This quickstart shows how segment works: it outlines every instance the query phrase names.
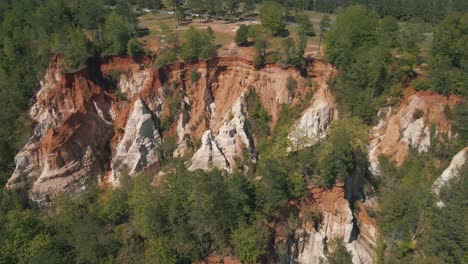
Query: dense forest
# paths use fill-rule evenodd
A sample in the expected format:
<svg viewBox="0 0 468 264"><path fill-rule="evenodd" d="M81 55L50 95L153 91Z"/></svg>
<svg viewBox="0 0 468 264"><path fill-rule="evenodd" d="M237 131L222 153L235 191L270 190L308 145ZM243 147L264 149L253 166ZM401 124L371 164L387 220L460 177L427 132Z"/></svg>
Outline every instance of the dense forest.
<svg viewBox="0 0 468 264"><path fill-rule="evenodd" d="M305 199L308 194L307 184L311 182L319 186L331 187L358 169L367 170L367 134L370 126L376 123L378 108L399 104L405 87L411 86L418 90L429 90L445 95L468 96L468 2L461 0L289 0L264 3L252 0L167 0L0 0L0 163L0 263L190 263L203 260L214 251L233 255L244 263L270 262L287 253L280 245L272 246L273 233L268 224L286 222L292 233L298 212L288 209L288 201ZM169 157L163 164L173 172L156 188L152 187L150 175L144 173L134 177L123 177L120 189L103 189L91 182L89 191L77 197L63 195L49 208L39 208L18 193L2 189L14 168L13 157L31 135L31 123L26 113L52 54L61 54L70 72L85 66L87 58L113 55L156 56L155 67L181 60L197 60L216 56L216 44L210 30L189 29L179 36L164 27L168 40L158 54L153 54L137 40L144 32L139 26L138 19L144 8L174 10L176 15L191 12L233 18L250 13L257 6L261 25L240 27L234 40L240 45L253 45L256 52L254 63L260 68L267 63L280 63L300 68L306 65L304 54L306 36L319 34L325 48L325 59L333 64L338 74L328 83L343 116L333 124L327 141L299 151L287 152L287 129L303 110L303 106L284 106L275 129L268 127L269 118L255 93L247 95L251 120L250 127L259 138L259 152L263 153L250 173L202 172L189 172L182 161ZM440 198L447 206L438 208L430 186L443 170L434 163L448 164L457 151L468 144L468 104L466 100L446 111L457 137L449 141L434 137L428 153L412 152L401 168L382 157L382 176L377 180L369 178L367 184L379 197L380 209L374 213L383 234L377 246L378 263L464 263L467 259L466 223L468 171L466 164L455 179L442 190ZM301 28L298 39L286 38L282 50L272 51L268 39L283 34L288 23L298 23ZM313 28L302 15L304 10L336 15L336 20L322 19L320 28ZM347 251L336 250L329 258L332 263L350 263ZM262 182L255 181L255 175L262 175Z"/></svg>

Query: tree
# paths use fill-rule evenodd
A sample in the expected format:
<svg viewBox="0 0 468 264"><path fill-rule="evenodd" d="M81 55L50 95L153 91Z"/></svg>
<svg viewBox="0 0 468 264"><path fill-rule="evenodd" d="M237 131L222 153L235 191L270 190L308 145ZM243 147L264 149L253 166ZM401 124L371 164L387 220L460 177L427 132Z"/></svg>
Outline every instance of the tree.
<svg viewBox="0 0 468 264"><path fill-rule="evenodd" d="M321 18L319 26L320 30L319 36L320 36L319 40L318 49L318 53L320 53L320 49L321 43L325 35L329 30L331 27L331 20L329 16L327 15L325 15Z"/></svg>
<svg viewBox="0 0 468 264"><path fill-rule="evenodd" d="M267 43L266 39L261 36L256 36L254 40L255 41L255 45L256 55L254 59L254 64L257 68L263 66L265 63L265 59L268 42Z"/></svg>
<svg viewBox="0 0 468 264"><path fill-rule="evenodd" d="M312 24L309 18L306 14L300 14L296 16L296 19L299 26L299 34L309 36L315 36L315 32Z"/></svg>
<svg viewBox="0 0 468 264"><path fill-rule="evenodd" d="M183 8L179 6L175 11L174 15L176 19L178 24L180 25L183 21L185 17L185 12Z"/></svg>
<svg viewBox="0 0 468 264"><path fill-rule="evenodd" d="M113 10L107 18L104 27L104 38L106 46L106 52L113 54L126 54L127 50L127 44L130 39L130 27L129 23L125 17L119 15Z"/></svg>
<svg viewBox="0 0 468 264"><path fill-rule="evenodd" d="M261 255L265 253L265 240L260 231L253 227L242 227L233 232L232 237L232 241L234 253L243 263L248 264L254 264Z"/></svg>
<svg viewBox="0 0 468 264"><path fill-rule="evenodd" d="M248 43L249 32L249 28L247 25L241 24L243 25L240 25L236 32L235 41L237 44L241 46L246 45L247 41Z"/></svg>
<svg viewBox="0 0 468 264"><path fill-rule="evenodd" d="M64 60L68 67L75 68L81 66L85 64L88 58L89 54L89 46L88 41L86 37L80 28L73 28L68 31L67 38L67 43L64 48L63 52L64 56Z"/></svg>
<svg viewBox="0 0 468 264"><path fill-rule="evenodd" d="M337 16L336 22L328 34L327 39L327 47L326 54L329 60L334 64L345 67L351 64L355 55L356 50L364 47L367 48L374 46L377 42L376 30L377 22L377 15L373 12L362 6L353 6L346 9L345 12Z"/></svg>
<svg viewBox="0 0 468 264"><path fill-rule="evenodd" d="M318 172L320 177L318 183L323 186L331 187L335 182L335 180L344 181L346 177L350 176L356 168L365 168L367 164L366 153L366 140L367 128L360 119L356 118L350 119L340 119L333 123L330 133L329 140L323 145L319 151Z"/></svg>
<svg viewBox="0 0 468 264"><path fill-rule="evenodd" d="M273 35L277 35L285 31L285 25L286 27L285 21L283 7L279 4L275 2L267 2L261 5L260 12L260 20L262 25L270 31Z"/></svg>
<svg viewBox="0 0 468 264"><path fill-rule="evenodd" d="M434 35L434 40L431 52L431 60L430 71L433 81L433 86L436 91L446 94L454 92L455 93L465 95L467 94L468 74L466 70L466 66L468 59L467 46L466 41L468 34L468 12L463 15L457 14L451 14L439 24Z"/></svg>
<svg viewBox="0 0 468 264"><path fill-rule="evenodd" d="M143 49L140 42L134 38L133 38L128 42L127 47L127 54L131 56L135 56L141 54L143 51Z"/></svg>
<svg viewBox="0 0 468 264"><path fill-rule="evenodd" d="M209 35L207 31L199 30L192 26L183 34L184 42L181 48L181 56L186 60L195 60L200 58L205 59L210 57L215 54L215 50L213 46L212 39Z"/></svg>

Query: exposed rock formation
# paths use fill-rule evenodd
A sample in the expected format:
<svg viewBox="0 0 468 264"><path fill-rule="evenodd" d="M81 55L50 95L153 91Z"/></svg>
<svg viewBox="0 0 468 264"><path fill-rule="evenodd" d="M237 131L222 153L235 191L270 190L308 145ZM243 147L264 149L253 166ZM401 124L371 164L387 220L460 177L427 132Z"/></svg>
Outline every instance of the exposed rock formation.
<svg viewBox="0 0 468 264"><path fill-rule="evenodd" d="M315 187L311 189L312 193L313 201L306 204L307 210L303 211L302 218L305 220L307 212L314 211L320 213L321 217L321 222L314 225L312 221L303 220L303 226L296 231L297 242L297 261L302 264L323 263L328 263L326 256L327 247L329 242L335 239L343 240L345 246L352 256L353 263L375 263L375 254L374 250L378 237L379 233L374 220L368 217L363 204L359 202L359 209L357 215L353 215L349 202L345 199L344 186L338 185L329 190Z"/></svg>
<svg viewBox="0 0 468 264"><path fill-rule="evenodd" d="M320 94L326 95L326 81L334 69L328 64L315 60L308 70L308 76L304 77L296 69L270 65L262 69L255 69L251 62L243 59L226 57L196 62L179 63L156 69L151 67L151 57L132 58L115 56L97 60L91 60L84 69L73 73L65 73L58 58L54 58L46 73L36 96L36 103L31 107L30 114L35 123L34 135L16 157L16 169L6 187L26 191L33 200L46 203L56 195L64 191L73 192L85 187L88 181L100 181L101 177L114 184L118 183L119 172L125 170L133 174L148 168L158 168L160 156L158 146L168 138L177 135L177 147L173 155L180 158L190 152L194 142L203 141L190 163L190 169L209 169L214 167L231 171L238 161L247 158L255 161L254 135L247 131L247 111L243 94L247 91L256 92L262 105L272 118L271 127L275 125L282 104L301 104L312 88L309 83L314 83L319 89L313 100L317 105L322 99ZM320 120L308 127L320 134L327 125ZM117 81L118 96L111 91L116 87L108 87L110 76L115 77L117 72L119 77ZM293 93L287 89L287 81L291 77L297 81L297 86ZM190 80L190 74L195 68L201 77L197 82ZM325 117L330 110L318 110ZM164 130L160 125L165 117Z"/></svg>
<svg viewBox="0 0 468 264"><path fill-rule="evenodd" d="M255 161L255 156L252 136L248 134L246 122L247 120L245 113L245 101L244 94L241 95L234 104L230 112L226 113L225 117L225 121L219 129L218 134L213 138L210 131L207 131L202 138L202 147L197 151L192 159L192 164L189 168L189 170L217 168L230 171L235 165L237 160L241 160L243 157L244 148L251 160Z"/></svg>
<svg viewBox="0 0 468 264"><path fill-rule="evenodd" d="M29 113L36 124L34 134L26 145L15 158L16 168L12 176L7 183L7 188L25 190L31 199L39 203L47 203L56 195L66 190L75 192L84 188L89 177L96 179L106 171L106 167L103 161L108 142L112 136L113 127L108 124L111 118L108 113L111 106L111 96L91 82L92 76L87 69L71 74L63 74L59 62L55 59L51 64L41 84L41 88L36 96L36 102Z"/></svg>
<svg viewBox="0 0 468 264"><path fill-rule="evenodd" d="M327 131L333 120L337 119L337 113L334 101L327 88L324 84L318 91L316 91L312 99L312 104L304 112L301 117L295 125L289 136L291 143L291 150L297 150L301 148L312 146L320 140L326 137Z"/></svg>
<svg viewBox="0 0 468 264"><path fill-rule="evenodd" d="M407 90L400 106L396 109L389 107L380 110L379 114L382 118L376 126L370 131L370 143L369 156L370 168L374 175L379 175L378 159L380 155L384 155L395 161L398 166L402 164L409 152L410 147L422 152L428 151L432 137L445 133L450 137L450 123L444 113L444 109L446 105L454 106L457 102L458 98L453 96L449 98L442 95L426 91L415 92L411 90ZM434 131L430 131L433 124L434 126Z"/></svg>
<svg viewBox="0 0 468 264"><path fill-rule="evenodd" d="M468 147L466 147L463 149L452 158L450 165L446 168L438 179L434 182L433 186L433 190L435 194L439 195L440 191L445 184L458 175L458 171L464 166L468 158ZM440 200L438 203L439 206L444 206L444 205Z"/></svg>
<svg viewBox="0 0 468 264"><path fill-rule="evenodd" d="M115 154L112 161L112 176L110 179L114 184L118 183L118 176L122 170L126 170L131 175L141 171L146 168L158 165L160 157L159 152L159 145L161 142L161 138L151 112L141 99L137 99L133 105L131 113L128 118L125 128L125 132L117 145L115 149Z"/></svg>

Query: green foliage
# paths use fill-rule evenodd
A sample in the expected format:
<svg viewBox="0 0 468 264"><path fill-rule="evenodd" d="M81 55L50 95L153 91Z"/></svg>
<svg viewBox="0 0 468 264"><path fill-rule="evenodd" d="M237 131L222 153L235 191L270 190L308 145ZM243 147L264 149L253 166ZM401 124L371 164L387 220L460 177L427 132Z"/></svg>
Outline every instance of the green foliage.
<svg viewBox="0 0 468 264"><path fill-rule="evenodd" d="M431 86L428 80L422 78L419 78L412 80L410 86L415 88L417 90L427 90L431 88Z"/></svg>
<svg viewBox="0 0 468 264"><path fill-rule="evenodd" d="M297 80L293 78L290 75L287 79L287 81L286 85L289 92L293 93L296 88L297 88Z"/></svg>
<svg viewBox="0 0 468 264"><path fill-rule="evenodd" d="M323 144L319 150L318 171L318 178L317 181L318 185L332 187L336 180L344 181L346 177L351 176L357 168L365 168L367 165L366 154L367 128L359 118L353 118L351 119L342 119L333 123L328 141Z"/></svg>
<svg viewBox="0 0 468 264"><path fill-rule="evenodd" d="M296 16L296 20L299 26L299 34L309 36L315 36L315 33L313 25L310 20L308 15L304 14L300 14Z"/></svg>
<svg viewBox="0 0 468 264"><path fill-rule="evenodd" d="M264 137L270 134L269 122L271 118L270 117L262 105L259 97L253 89L246 94L246 99L247 109L249 120L249 130L251 130L252 134L258 137Z"/></svg>
<svg viewBox="0 0 468 264"><path fill-rule="evenodd" d="M431 54L431 73L433 88L437 91L445 94L452 93L463 95L467 95L468 78L467 67L468 57L466 40L468 36L468 12L463 15L459 14L451 14L440 23L434 35L434 39Z"/></svg>
<svg viewBox="0 0 468 264"><path fill-rule="evenodd" d="M424 116L424 111L418 108L416 109L415 109L412 115L412 117L415 121L416 120Z"/></svg>
<svg viewBox="0 0 468 264"><path fill-rule="evenodd" d="M277 35L285 31L285 27L286 25L284 16L283 12L283 7L279 4L275 2L265 2L260 8L260 20L262 25L269 30L272 35Z"/></svg>
<svg viewBox="0 0 468 264"><path fill-rule="evenodd" d="M429 217L431 220L423 239L423 244L425 251L432 256L442 259L446 263L462 263L466 260L467 238L466 222L466 209L468 198L466 190L468 187L468 166L464 165L458 172L458 175L450 180L443 188L440 193L440 199L444 206L442 207L434 207Z"/></svg>
<svg viewBox="0 0 468 264"><path fill-rule="evenodd" d="M134 38L132 38L127 44L127 54L131 56L135 56L139 55L143 53L143 49L141 44L139 41Z"/></svg>
<svg viewBox="0 0 468 264"><path fill-rule="evenodd" d="M465 143L468 142L468 102L465 101L458 104L455 107L452 114L452 125L455 132L459 134L461 141Z"/></svg>
<svg viewBox="0 0 468 264"><path fill-rule="evenodd" d="M65 45L63 52L64 60L68 67L73 68L79 67L85 65L90 54L88 41L81 29L77 28L73 29L70 29L67 36L67 45Z"/></svg>
<svg viewBox="0 0 468 264"><path fill-rule="evenodd" d="M338 239L333 239L335 240L330 241L329 245L332 249L333 247L333 252L329 253L327 257L327 258L331 264L347 264L352 263L352 258L350 254L344 245L343 241Z"/></svg>
<svg viewBox="0 0 468 264"><path fill-rule="evenodd" d="M296 41L289 37L284 40L283 45L283 62L290 65L293 65L298 68L302 68L305 64L304 56L305 48L307 44L306 42L306 37L303 35Z"/></svg>
<svg viewBox="0 0 468 264"><path fill-rule="evenodd" d="M126 54L127 50L127 45L130 39L131 27L129 21L124 17L120 15L115 11L112 11L105 21L103 33L106 46L106 51L111 54Z"/></svg>
<svg viewBox="0 0 468 264"><path fill-rule="evenodd" d="M181 48L181 55L184 60L190 60L205 59L213 56L216 52L213 45L212 40L207 31L199 30L192 26L188 30L183 33L184 42Z"/></svg>
<svg viewBox="0 0 468 264"><path fill-rule="evenodd" d="M243 226L233 232L232 237L232 241L234 250L234 254L243 262L241 263L252 264L257 263L257 259L263 254L267 252L265 251L266 245L266 241L262 233L254 227L247 227Z"/></svg>
<svg viewBox="0 0 468 264"><path fill-rule="evenodd" d="M196 69L192 69L191 73L190 74L190 78L192 83L194 83L198 82L199 78L200 80L201 74L196 71Z"/></svg>
<svg viewBox="0 0 468 264"><path fill-rule="evenodd" d="M240 25L236 32L235 38L235 42L239 45L246 45L248 41L250 31L249 26L243 24L241 25Z"/></svg>

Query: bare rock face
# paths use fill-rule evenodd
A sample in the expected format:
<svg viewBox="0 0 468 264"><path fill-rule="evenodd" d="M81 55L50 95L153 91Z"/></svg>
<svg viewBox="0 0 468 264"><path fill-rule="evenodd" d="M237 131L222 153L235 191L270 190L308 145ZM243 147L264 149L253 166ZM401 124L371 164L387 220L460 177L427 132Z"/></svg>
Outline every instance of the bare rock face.
<svg viewBox="0 0 468 264"><path fill-rule="evenodd" d="M207 130L202 137L202 141L201 146L198 150L193 156L189 170L198 170L196 169L209 170L215 168L220 169L224 169L229 170L230 168L229 164L227 160L217 143L213 137L211 130Z"/></svg>
<svg viewBox="0 0 468 264"><path fill-rule="evenodd" d="M142 91L146 84L151 81L150 75L151 73L149 69L139 69L137 70L131 70L120 75L118 86L121 92L126 95L127 98L131 98L135 95Z"/></svg>
<svg viewBox="0 0 468 264"><path fill-rule="evenodd" d="M85 68L73 73L66 73L58 57L53 59L44 77L34 105L30 108L30 114L35 123L34 134L26 145L16 156L16 169L8 183L7 188L24 191L34 200L46 204L58 194L64 192L75 193L85 188L89 181L117 185L119 176L123 172L134 174L149 168L158 170L160 159L160 146L167 138L176 137L175 157L182 157L191 152L194 142L201 140L201 147L197 150L189 164L191 170L217 168L229 171L236 169L239 162L246 159L256 162L254 136L248 130L248 111L244 96L245 92L255 92L266 111L271 117L271 127L275 126L282 105L287 104L295 105L302 104L306 94L312 90L312 83L319 87L308 117L304 118L302 125L320 138L327 126L326 121L332 113L321 101L329 102L326 92L326 81L333 72L332 66L319 60L312 62L307 76L292 68L284 68L278 65L269 65L257 70L250 61L234 57L213 58L205 61L176 63L159 69L151 68L152 58L146 57L134 58L115 56L90 60ZM108 77L119 73L118 87L120 94L114 94L108 86ZM293 92L288 89L287 84L290 77L298 82ZM200 77L198 81L191 80L190 73L194 70L198 71ZM165 122L163 129L159 124L165 117ZM324 98L318 95L326 93Z"/></svg>
<svg viewBox="0 0 468 264"><path fill-rule="evenodd" d="M121 171L126 171L131 175L141 171L148 167L157 166L160 160L160 156L158 146L161 142L161 138L158 131L153 115L149 109L141 99L137 99L133 105L131 113L128 118L125 128L125 132L117 145L115 149L115 154L112 161L112 170L111 183L118 184L118 177Z"/></svg>
<svg viewBox="0 0 468 264"><path fill-rule="evenodd" d="M29 112L36 125L33 135L27 144L15 157L16 169L7 184L7 188L25 191L32 200L41 204L46 204L58 194L64 191L77 192L84 189L89 178L94 178L95 180L105 172L104 158L101 151L106 149L106 142L112 137L113 129L109 124L110 118L109 112L111 99L107 93L99 88L91 81L89 72L85 69L76 73L64 74L58 60L54 59L46 73L40 89L36 96L36 102Z"/></svg>
<svg viewBox="0 0 468 264"><path fill-rule="evenodd" d="M451 137L450 123L443 112L446 105L453 106L459 100L455 96L448 99L442 95L425 91L416 92L409 90L405 93L404 98L400 106L396 110L389 107L381 109L379 114L382 118L376 126L370 132L369 156L370 168L374 175L379 175L379 170L378 159L380 155L384 155L395 161L398 166L402 164L409 152L410 147L415 149L420 152L424 152L428 150L432 137L439 135L443 133ZM431 125L434 125L435 130L431 131Z"/></svg>
<svg viewBox="0 0 468 264"><path fill-rule="evenodd" d="M234 104L230 112L226 113L223 124L219 129L218 134L213 138L210 130L206 132L202 139L202 145L192 159L192 164L189 168L189 170L217 168L229 171L236 165L236 159L242 159L242 156L245 150L249 156L249 158L255 161L255 152L252 138L247 129L247 118L245 114L245 101L244 94L241 95Z"/></svg>
<svg viewBox="0 0 468 264"><path fill-rule="evenodd" d="M338 185L329 190L320 188L312 188L313 201L306 204L322 216L320 223L313 224L308 221L304 221L302 227L296 231L298 256L297 261L302 264L323 263L328 263L326 255L326 250L334 250L327 244L336 239L342 240L349 253L352 255L353 263L375 263L375 254L374 250L378 236L378 231L375 221L367 216L364 205L360 204L360 209L357 215L353 215L349 203L345 198L344 191L344 186Z"/></svg>
<svg viewBox="0 0 468 264"><path fill-rule="evenodd" d="M433 192L438 196L443 186L452 179L458 175L458 171L464 166L468 158L468 147L466 147L463 149L453 157L449 166L445 169L441 175L434 183L432 187ZM440 201L436 204L441 207L445 205Z"/></svg>
<svg viewBox="0 0 468 264"><path fill-rule="evenodd" d="M316 91L312 99L312 103L303 113L300 118L296 123L292 131L288 137L291 141L291 150L297 150L314 145L322 139L326 137L328 129L330 126L333 120L337 119L337 113L334 101L327 88L322 86L318 91Z"/></svg>

